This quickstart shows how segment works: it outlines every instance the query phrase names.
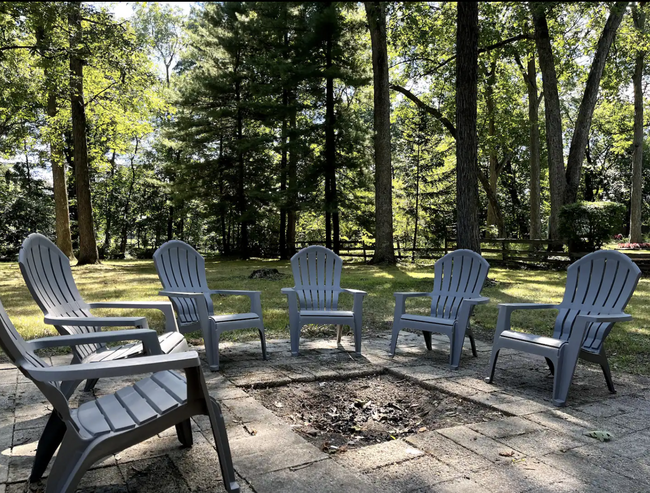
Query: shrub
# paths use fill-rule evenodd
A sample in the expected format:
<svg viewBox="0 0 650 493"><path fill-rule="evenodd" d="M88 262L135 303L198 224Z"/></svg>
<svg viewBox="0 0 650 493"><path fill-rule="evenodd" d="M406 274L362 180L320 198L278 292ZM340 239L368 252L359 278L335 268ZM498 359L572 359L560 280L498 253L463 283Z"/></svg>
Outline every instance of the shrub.
<svg viewBox="0 0 650 493"><path fill-rule="evenodd" d="M622 227L625 211L625 206L616 202L579 202L564 206L560 212L560 233L566 242L570 252L590 252L598 249L618 230Z"/></svg>

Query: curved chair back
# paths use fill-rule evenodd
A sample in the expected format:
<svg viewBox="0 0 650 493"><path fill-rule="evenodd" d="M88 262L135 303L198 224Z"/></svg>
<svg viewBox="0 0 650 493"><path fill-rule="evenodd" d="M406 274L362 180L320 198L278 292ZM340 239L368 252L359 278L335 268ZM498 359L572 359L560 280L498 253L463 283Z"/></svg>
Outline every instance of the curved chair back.
<svg viewBox="0 0 650 493"><path fill-rule="evenodd" d="M68 258L54 243L41 234L33 233L28 236L23 243L19 255L19 265L26 284L33 298L46 316L88 317L92 316L88 305L83 299L75 283ZM96 328L89 326L57 326L55 327L62 335L94 332ZM91 344L80 345L75 348L81 359L95 352L104 345Z"/></svg>
<svg viewBox="0 0 650 493"><path fill-rule="evenodd" d="M165 243L155 252L153 257L155 267L161 282L165 290L184 292L204 292L209 315L213 315L214 309L210 295L205 270L205 262L203 258L196 250L186 243L178 240L172 240ZM184 333L188 330L188 326L198 325L190 330L199 330L200 321L196 301L190 298L170 297L178 316Z"/></svg>
<svg viewBox="0 0 650 493"><path fill-rule="evenodd" d="M336 310L338 306L338 299L340 291L340 282L342 266L342 259L332 251L322 246L310 246L299 251L291 259L291 263L295 284L294 288L297 292L301 309L310 310Z"/></svg>
<svg viewBox="0 0 650 493"><path fill-rule="evenodd" d="M590 254L573 263L568 269L565 292L555 324L553 337L567 341L578 314L602 314L623 312L635 289L641 274L639 267L626 255L616 251L602 250ZM614 323L594 323L588 328L582 348L590 352L599 353L603 342Z"/></svg>
<svg viewBox="0 0 650 493"><path fill-rule="evenodd" d="M489 264L482 256L472 250L460 249L449 253L438 260L434 266L434 283L432 295L431 314L436 317L450 319L455 319L459 308L463 299L479 297L489 270Z"/></svg>

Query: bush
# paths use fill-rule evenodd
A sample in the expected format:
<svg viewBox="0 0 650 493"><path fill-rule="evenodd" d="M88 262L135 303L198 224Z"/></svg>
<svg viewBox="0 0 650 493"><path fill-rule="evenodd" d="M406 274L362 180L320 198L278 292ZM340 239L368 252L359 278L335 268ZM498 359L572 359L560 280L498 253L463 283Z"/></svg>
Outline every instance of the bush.
<svg viewBox="0 0 650 493"><path fill-rule="evenodd" d="M613 234L621 229L626 209L624 205L612 202L579 202L562 207L560 213L560 234L566 242L570 252L590 252L599 249Z"/></svg>

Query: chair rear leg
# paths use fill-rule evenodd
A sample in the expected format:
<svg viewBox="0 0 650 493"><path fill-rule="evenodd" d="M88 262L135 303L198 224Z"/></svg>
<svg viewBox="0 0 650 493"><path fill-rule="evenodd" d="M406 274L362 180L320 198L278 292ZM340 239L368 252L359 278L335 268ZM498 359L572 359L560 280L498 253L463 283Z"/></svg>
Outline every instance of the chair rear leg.
<svg viewBox="0 0 650 493"><path fill-rule="evenodd" d="M98 381L98 379L88 379L84 387L84 391L87 392L92 391Z"/></svg>
<svg viewBox="0 0 650 493"><path fill-rule="evenodd" d="M500 347L494 346L492 350L488 367L488 376L483 380L486 382L491 384L493 381L496 365L498 358Z"/></svg>
<svg viewBox="0 0 650 493"><path fill-rule="evenodd" d="M547 364L549 368L551 375L554 375L555 373L555 369L554 364L552 360L548 358L545 358Z"/></svg>
<svg viewBox="0 0 650 493"><path fill-rule="evenodd" d="M191 447L193 444L193 438L191 426L191 421L192 420L188 419L184 421L175 425L177 436L181 444L185 447Z"/></svg>
<svg viewBox="0 0 650 493"><path fill-rule="evenodd" d="M616 389L615 389L611 375L611 373L607 358L603 347L599 356L600 364L609 389L610 393L616 393Z"/></svg>
<svg viewBox="0 0 650 493"><path fill-rule="evenodd" d="M239 493L240 489L235 476L225 423L219 404L213 398L209 398L208 407L208 413L210 420L214 438L223 480L226 490L230 493Z"/></svg>
<svg viewBox="0 0 650 493"><path fill-rule="evenodd" d="M34 483L41 479L46 469L56 450L63 440L66 430L66 426L57 413L53 411L39 440L29 481Z"/></svg>
<svg viewBox="0 0 650 493"><path fill-rule="evenodd" d="M263 360L267 360L267 356L266 341L264 329L262 328L263 329L258 329L260 337L261 343L262 352Z"/></svg>
<svg viewBox="0 0 650 493"><path fill-rule="evenodd" d="M476 345L473 333L472 331L468 329L467 334L469 338L471 346L472 353L474 357L475 357L479 356L477 354Z"/></svg>
<svg viewBox="0 0 650 493"><path fill-rule="evenodd" d="M425 342L425 343L427 350L431 351L432 349L432 337L431 333L427 331L423 331L423 335Z"/></svg>

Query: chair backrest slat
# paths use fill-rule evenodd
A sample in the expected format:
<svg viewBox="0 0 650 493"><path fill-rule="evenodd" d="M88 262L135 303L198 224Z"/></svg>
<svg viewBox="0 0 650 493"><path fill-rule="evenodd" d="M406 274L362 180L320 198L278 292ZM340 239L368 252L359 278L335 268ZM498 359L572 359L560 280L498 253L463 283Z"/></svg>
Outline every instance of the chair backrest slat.
<svg viewBox="0 0 650 493"><path fill-rule="evenodd" d="M83 299L73 278L69 260L65 255L52 241L40 234L35 233L29 235L23 243L19 256L19 265L26 284L34 300L46 316L64 316L87 317L91 316L88 305ZM97 328L90 326L68 326L56 325L56 329L62 334L76 334L93 332ZM82 358L104 346L100 344L78 345L74 351Z"/></svg>
<svg viewBox="0 0 650 493"><path fill-rule="evenodd" d="M291 260L292 271L294 276L295 288L297 292L301 309L314 310L336 310L338 306L338 301L342 268L342 259L332 251L322 246L310 246L296 253Z"/></svg>
<svg viewBox="0 0 650 493"><path fill-rule="evenodd" d="M205 269L205 260L196 250L186 243L178 240L171 240L162 245L154 254L154 262L157 273L164 288L171 291L203 293L207 303L209 315L213 314L214 308L209 292ZM190 298L170 297L178 315L181 325L200 322L196 301Z"/></svg>
<svg viewBox="0 0 650 493"><path fill-rule="evenodd" d="M627 256L619 252L606 250L602 250L590 254L573 263L568 269L565 292L554 327L554 337L563 340L568 340L579 314L590 314L620 313L624 310L632 295L640 277L641 272L637 265ZM593 352L599 352L605 339L614 323L594 323L588 327L582 347Z"/></svg>
<svg viewBox="0 0 650 493"><path fill-rule="evenodd" d="M431 314L436 317L450 319L455 319L463 299L478 297L483 286L489 270L489 263L474 251L461 249L452 252L439 259L434 266L434 278L431 307Z"/></svg>

